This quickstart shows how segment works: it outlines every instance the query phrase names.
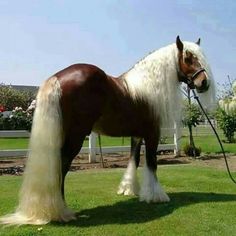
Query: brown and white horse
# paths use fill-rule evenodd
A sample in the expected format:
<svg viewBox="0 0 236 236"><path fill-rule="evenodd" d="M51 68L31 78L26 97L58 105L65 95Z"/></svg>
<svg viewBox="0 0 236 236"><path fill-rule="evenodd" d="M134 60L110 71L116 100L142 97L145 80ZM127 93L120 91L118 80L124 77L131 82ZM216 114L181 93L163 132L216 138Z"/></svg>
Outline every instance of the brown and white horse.
<svg viewBox="0 0 236 236"><path fill-rule="evenodd" d="M75 214L67 208L64 197L64 180L73 159L80 150L85 138L92 131L111 136L132 136L131 158L128 167L119 187L118 194L138 194L143 202L166 202L170 199L161 187L156 175L157 163L156 152L160 136L160 127L172 124L180 115L181 105L180 86L181 82L188 83L190 87L195 87L201 96L205 93L205 104L210 104L214 97L214 89L211 72L204 55L198 43L182 42L177 36L176 43L162 48L150 54L139 62L131 69L117 78L110 76L94 65L82 64L73 65L57 73L46 81L41 87L37 96L37 101L30 141L30 150L20 194L19 204L15 213L2 217L0 222L4 224L45 224L51 221L62 221L66 222L75 219ZM139 190L136 174L136 169L139 163L139 156L141 139L145 139L146 153L146 161L141 189Z"/></svg>

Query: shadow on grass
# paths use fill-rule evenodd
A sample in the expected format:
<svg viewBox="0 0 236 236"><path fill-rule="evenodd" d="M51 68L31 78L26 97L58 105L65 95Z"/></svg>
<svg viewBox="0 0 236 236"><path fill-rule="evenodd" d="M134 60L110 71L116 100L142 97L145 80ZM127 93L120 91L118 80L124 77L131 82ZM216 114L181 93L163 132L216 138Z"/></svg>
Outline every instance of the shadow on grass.
<svg viewBox="0 0 236 236"><path fill-rule="evenodd" d="M170 214L177 209L186 206L199 203L216 202L221 202L236 201L236 195L230 194L217 194L213 193L193 192L181 192L177 193L170 193L169 196L172 200L168 203L158 204L148 204L144 202L141 202L137 199L131 199L124 201L119 202L113 205L99 206L95 208L83 210L77 213L77 220L69 222L65 225L84 227L112 224L121 224L138 223L142 223L154 220L159 218L164 217ZM54 223L57 225L64 225L62 224Z"/></svg>

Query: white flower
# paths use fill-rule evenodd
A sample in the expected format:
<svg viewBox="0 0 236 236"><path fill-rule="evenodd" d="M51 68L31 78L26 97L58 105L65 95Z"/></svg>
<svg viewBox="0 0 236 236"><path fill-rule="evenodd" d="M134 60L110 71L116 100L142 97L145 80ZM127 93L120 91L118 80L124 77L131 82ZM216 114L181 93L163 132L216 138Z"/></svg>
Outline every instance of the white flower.
<svg viewBox="0 0 236 236"><path fill-rule="evenodd" d="M33 100L27 110L34 110L36 107L36 100Z"/></svg>

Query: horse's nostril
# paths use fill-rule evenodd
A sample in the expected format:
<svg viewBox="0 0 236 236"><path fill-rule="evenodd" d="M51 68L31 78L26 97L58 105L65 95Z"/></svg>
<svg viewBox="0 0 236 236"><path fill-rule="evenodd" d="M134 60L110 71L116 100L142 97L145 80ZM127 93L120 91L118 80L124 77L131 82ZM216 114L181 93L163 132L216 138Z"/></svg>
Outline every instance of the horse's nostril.
<svg viewBox="0 0 236 236"><path fill-rule="evenodd" d="M205 78L202 82L202 86L203 88L207 87L207 80Z"/></svg>
<svg viewBox="0 0 236 236"><path fill-rule="evenodd" d="M196 88L199 94L200 93L207 91L209 87L209 81L206 79L205 79L201 81L201 86L200 87L196 87Z"/></svg>

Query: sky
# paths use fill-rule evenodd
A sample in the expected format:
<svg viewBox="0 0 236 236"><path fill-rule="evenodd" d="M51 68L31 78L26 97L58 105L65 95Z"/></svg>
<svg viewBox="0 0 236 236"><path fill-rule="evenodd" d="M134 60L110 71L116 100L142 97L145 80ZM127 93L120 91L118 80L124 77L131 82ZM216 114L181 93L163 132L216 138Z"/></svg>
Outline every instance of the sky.
<svg viewBox="0 0 236 236"><path fill-rule="evenodd" d="M228 74L232 79L236 78L236 0L230 0L135 0L16 0L0 0L0 83L16 85L39 85L46 79L58 71L74 63L88 63L97 65L110 75L117 76L125 72L138 61L150 52L174 42L178 34L182 40L195 42L200 37L202 47L207 57L212 69L216 82L221 84L227 81Z"/></svg>

